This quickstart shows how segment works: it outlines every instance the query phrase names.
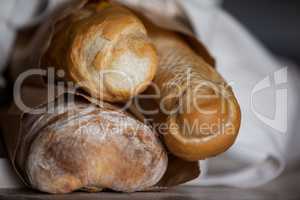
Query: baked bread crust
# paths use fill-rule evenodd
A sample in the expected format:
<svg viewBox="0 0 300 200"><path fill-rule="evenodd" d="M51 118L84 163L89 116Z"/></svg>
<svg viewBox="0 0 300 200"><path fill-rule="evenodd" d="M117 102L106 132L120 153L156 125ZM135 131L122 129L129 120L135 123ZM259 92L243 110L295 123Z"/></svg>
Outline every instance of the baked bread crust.
<svg viewBox="0 0 300 200"><path fill-rule="evenodd" d="M116 191L129 192L140 191L148 189L156 184L165 173L167 166L167 155L157 136L147 126L131 117L127 114L123 112L109 108L101 108L96 106L83 103L78 103L65 107L62 104L55 107L54 112L49 114L46 113L39 116L34 116L27 118L28 122L33 121L29 135L33 135L38 132L37 136L33 141L31 145L26 164L26 173L29 181L32 187L41 191L51 193L68 193L78 190L84 190L90 192L96 192L105 189L111 189Z"/></svg>
<svg viewBox="0 0 300 200"><path fill-rule="evenodd" d="M152 117L156 123L167 125L168 129L160 132L164 135L164 141L169 150L175 155L188 161L194 161L201 160L212 157L224 152L233 145L239 131L241 120L241 114L239 105L231 88L216 70L206 62L197 54L191 48L180 36L173 32L163 30L148 24L149 34L158 51L160 60L157 74L154 80L154 84L159 90L159 98L152 102L143 103L145 107L160 108L160 113ZM158 94L151 88L146 92L152 94Z"/></svg>
<svg viewBox="0 0 300 200"><path fill-rule="evenodd" d="M118 5L108 3L105 1L98 3L91 3L57 23L54 28L55 31L49 47L46 52L42 57L41 62L41 67L53 67L57 69L63 69L66 73L65 80L74 82L93 96L101 100L112 102L125 102L132 97L144 91L153 79L156 72L158 62L157 53L154 47L148 37L147 32L142 22L133 14L128 10Z"/></svg>

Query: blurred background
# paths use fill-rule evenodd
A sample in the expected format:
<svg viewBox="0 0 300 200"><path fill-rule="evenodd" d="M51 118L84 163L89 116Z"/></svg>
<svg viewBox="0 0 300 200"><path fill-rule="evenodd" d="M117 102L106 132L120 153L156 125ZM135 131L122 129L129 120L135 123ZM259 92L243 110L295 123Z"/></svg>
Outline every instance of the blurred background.
<svg viewBox="0 0 300 200"><path fill-rule="evenodd" d="M253 0L224 0L222 4L223 8L236 18L270 50L277 56L287 58L300 65L300 1L294 0L259 0L261 1Z"/></svg>

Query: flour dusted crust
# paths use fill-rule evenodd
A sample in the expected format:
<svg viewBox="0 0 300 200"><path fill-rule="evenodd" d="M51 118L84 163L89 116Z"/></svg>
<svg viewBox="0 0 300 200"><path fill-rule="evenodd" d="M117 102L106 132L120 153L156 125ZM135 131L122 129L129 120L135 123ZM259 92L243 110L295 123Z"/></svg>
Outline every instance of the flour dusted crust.
<svg viewBox="0 0 300 200"><path fill-rule="evenodd" d="M156 135L145 125L122 112L105 108L101 108L83 103L77 103L68 107L58 106L52 114L44 114L40 116L33 125L30 131L39 133L37 137L33 142L30 149L26 166L26 172L29 180L33 188L50 193L69 193L76 190L84 190L92 192L100 191L107 188L117 191L127 192L140 191L149 188L157 183L166 171L167 163L167 155L162 145Z"/></svg>
<svg viewBox="0 0 300 200"><path fill-rule="evenodd" d="M54 28L55 32L48 48L42 59L41 67L54 67L57 69L62 69L66 72L66 76L62 79L74 82L94 97L103 100L111 102L125 102L132 97L144 91L153 79L156 72L158 62L157 53L153 45L148 37L147 32L142 22L133 14L127 9L117 5L108 3L105 0L93 3L89 3L84 7L71 15L58 22Z"/></svg>

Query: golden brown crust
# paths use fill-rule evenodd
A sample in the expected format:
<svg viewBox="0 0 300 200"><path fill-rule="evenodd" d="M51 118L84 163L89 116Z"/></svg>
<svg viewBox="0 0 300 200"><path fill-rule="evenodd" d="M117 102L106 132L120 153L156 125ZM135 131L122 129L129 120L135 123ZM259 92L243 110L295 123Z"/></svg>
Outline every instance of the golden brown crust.
<svg viewBox="0 0 300 200"><path fill-rule="evenodd" d="M140 20L128 10L122 7L103 2L89 4L85 7L61 21L55 27L55 33L50 45L42 60L41 65L44 67L54 67L57 69L63 69L68 75L63 79L73 81L92 95L102 100L113 102L123 102L144 91L154 77L156 71L158 60L156 51L149 39L145 28Z"/></svg>
<svg viewBox="0 0 300 200"><path fill-rule="evenodd" d="M158 51L160 59L157 75L154 80L160 91L160 97L156 103L152 102L146 102L146 107L160 107L160 114L152 116L156 123L167 125L168 130L161 132L164 136L164 140L169 150L175 155L183 159L190 161L194 161L208 158L222 153L232 146L237 136L240 127L241 115L239 105L233 93L231 88L214 68L205 62L199 55L194 52L180 36L172 32L162 30L148 25L149 33ZM147 92L152 94L153 90L149 89Z"/></svg>
<svg viewBox="0 0 300 200"><path fill-rule="evenodd" d="M57 106L55 112L48 114L46 113L37 118L30 131L38 131L39 133L37 137L33 142L30 149L26 166L26 170L28 178L32 187L41 191L51 193L68 193L77 190L82 190L93 192L108 188L116 191L129 192L145 190L155 185L161 178L166 171L167 163L167 156L165 151L159 140L153 132L148 127L124 113L116 110L101 108L83 103L77 103L68 107Z"/></svg>

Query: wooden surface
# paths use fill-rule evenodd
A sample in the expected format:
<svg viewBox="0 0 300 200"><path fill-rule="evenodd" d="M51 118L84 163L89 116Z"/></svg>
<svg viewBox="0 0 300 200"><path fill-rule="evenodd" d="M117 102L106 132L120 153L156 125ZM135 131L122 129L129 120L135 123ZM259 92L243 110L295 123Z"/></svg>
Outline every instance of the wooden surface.
<svg viewBox="0 0 300 200"><path fill-rule="evenodd" d="M95 194L91 194L79 192L67 195L51 195L39 193L28 190L0 190L0 199L7 200L120 200L118 199L127 200L197 200L245 200L274 200L278 199L287 200L300 200L300 169L299 172L286 174L271 183L259 188L253 189L243 189L220 187L207 187L185 186L170 189L163 192L149 192L128 194L104 192Z"/></svg>
<svg viewBox="0 0 300 200"><path fill-rule="evenodd" d="M23 191L17 190L2 190L0 193L0 199L7 200L111 200L109 199L116 200L122 199L127 200L197 200L195 199L204 200L241 200L245 199L262 200L272 200L281 199L285 200L292 199L299 200L300 196L295 193L286 193L280 194L276 191L272 192L268 192L263 190L255 189L257 190L249 190L226 188L203 188L186 186L176 188L163 192L155 192L126 194L120 193L110 193L106 192L94 194L80 193L75 193L67 195L52 195L36 193L32 191L24 190Z"/></svg>

